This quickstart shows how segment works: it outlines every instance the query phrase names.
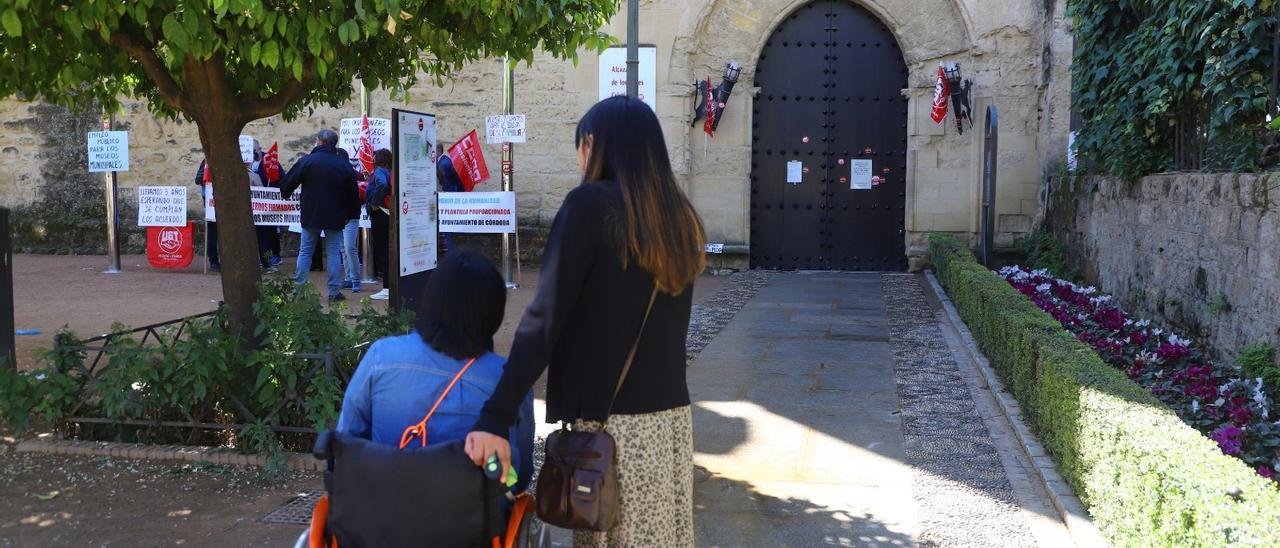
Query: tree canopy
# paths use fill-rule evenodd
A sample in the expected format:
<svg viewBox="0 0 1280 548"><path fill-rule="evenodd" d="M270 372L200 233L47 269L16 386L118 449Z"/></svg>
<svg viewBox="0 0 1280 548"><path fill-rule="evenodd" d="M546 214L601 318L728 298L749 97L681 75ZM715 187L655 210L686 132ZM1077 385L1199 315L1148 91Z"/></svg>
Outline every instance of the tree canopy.
<svg viewBox="0 0 1280 548"><path fill-rule="evenodd" d="M539 49L562 58L576 58L579 47L604 48L609 39L599 31L618 8L615 0L7 0L0 7L0 98L17 94L85 110L96 104L113 111L123 96L145 99L154 113L165 118L186 118L196 123L212 175L218 208L223 289L229 320L248 339L255 336L252 308L259 278L248 190L236 139L247 122L279 114L292 118L317 105L339 106L352 97L354 78L373 88L405 89L423 75L439 82L467 63L491 56L530 62Z"/></svg>

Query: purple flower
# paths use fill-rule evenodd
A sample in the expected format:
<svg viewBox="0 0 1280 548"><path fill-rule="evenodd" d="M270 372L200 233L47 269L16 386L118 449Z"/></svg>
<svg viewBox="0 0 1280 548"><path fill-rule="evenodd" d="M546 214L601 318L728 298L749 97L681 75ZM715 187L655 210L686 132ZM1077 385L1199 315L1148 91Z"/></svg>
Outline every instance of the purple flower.
<svg viewBox="0 0 1280 548"><path fill-rule="evenodd" d="M1269 479L1275 480L1276 476L1275 470L1269 466L1263 465L1259 465L1256 470L1258 474Z"/></svg>
<svg viewBox="0 0 1280 548"><path fill-rule="evenodd" d="M1221 426L1210 435L1211 439L1218 443L1221 450L1228 455L1240 455L1242 444L1239 438L1243 434L1243 430L1234 426Z"/></svg>
<svg viewBox="0 0 1280 548"><path fill-rule="evenodd" d="M1167 361L1175 361L1186 357L1190 354L1190 350L1187 346L1180 344L1166 343L1162 343L1158 348L1156 352L1161 359Z"/></svg>

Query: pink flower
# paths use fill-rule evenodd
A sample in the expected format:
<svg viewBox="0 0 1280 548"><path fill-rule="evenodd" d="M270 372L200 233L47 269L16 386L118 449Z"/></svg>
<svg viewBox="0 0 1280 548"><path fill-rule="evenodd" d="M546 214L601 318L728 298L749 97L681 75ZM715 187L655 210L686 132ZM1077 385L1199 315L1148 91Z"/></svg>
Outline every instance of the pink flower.
<svg viewBox="0 0 1280 548"><path fill-rule="evenodd" d="M1253 415L1246 398L1237 396L1231 399L1227 404L1228 415L1233 423L1238 426L1246 426L1252 419Z"/></svg>
<svg viewBox="0 0 1280 548"><path fill-rule="evenodd" d="M1276 476L1275 470L1269 466L1263 465L1259 465L1256 470L1258 474L1269 479L1275 480Z"/></svg>
<svg viewBox="0 0 1280 548"><path fill-rule="evenodd" d="M1161 359L1167 361L1175 361L1186 357L1190 354L1190 350L1187 346L1180 344L1166 343L1162 343L1158 348L1156 352Z"/></svg>
<svg viewBox="0 0 1280 548"><path fill-rule="evenodd" d="M1239 438L1243 433L1242 429L1232 426L1222 426L1215 430L1210 436L1214 441L1218 443L1224 454L1231 455L1239 455L1241 450L1241 442Z"/></svg>

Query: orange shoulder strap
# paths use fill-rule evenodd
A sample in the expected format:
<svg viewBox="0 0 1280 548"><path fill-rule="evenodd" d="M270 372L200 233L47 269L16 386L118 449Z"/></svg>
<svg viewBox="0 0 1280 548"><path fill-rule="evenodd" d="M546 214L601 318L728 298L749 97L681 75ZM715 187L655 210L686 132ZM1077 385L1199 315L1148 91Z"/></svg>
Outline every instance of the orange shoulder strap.
<svg viewBox="0 0 1280 548"><path fill-rule="evenodd" d="M447 395L460 379L463 374L474 364L477 358L471 358L458 372L444 389L431 408L420 422L409 426L404 430L399 447L402 451L416 437L421 437L421 446L425 447L426 443L426 427L427 423Z"/></svg>

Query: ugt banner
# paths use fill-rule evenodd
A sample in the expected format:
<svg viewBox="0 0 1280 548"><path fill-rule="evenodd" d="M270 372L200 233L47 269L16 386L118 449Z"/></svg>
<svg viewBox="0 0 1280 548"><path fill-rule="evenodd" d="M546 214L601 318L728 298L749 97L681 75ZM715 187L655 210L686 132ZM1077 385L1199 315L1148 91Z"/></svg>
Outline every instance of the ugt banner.
<svg viewBox="0 0 1280 548"><path fill-rule="evenodd" d="M189 222L184 226L167 226L161 227L153 226L147 227L147 238L146 251L149 264L154 268L176 269L189 267L194 257L193 242L193 222Z"/></svg>
<svg viewBox="0 0 1280 548"><path fill-rule="evenodd" d="M450 147L448 153L466 191L470 191L476 186L488 180L490 176L476 132L473 130Z"/></svg>

